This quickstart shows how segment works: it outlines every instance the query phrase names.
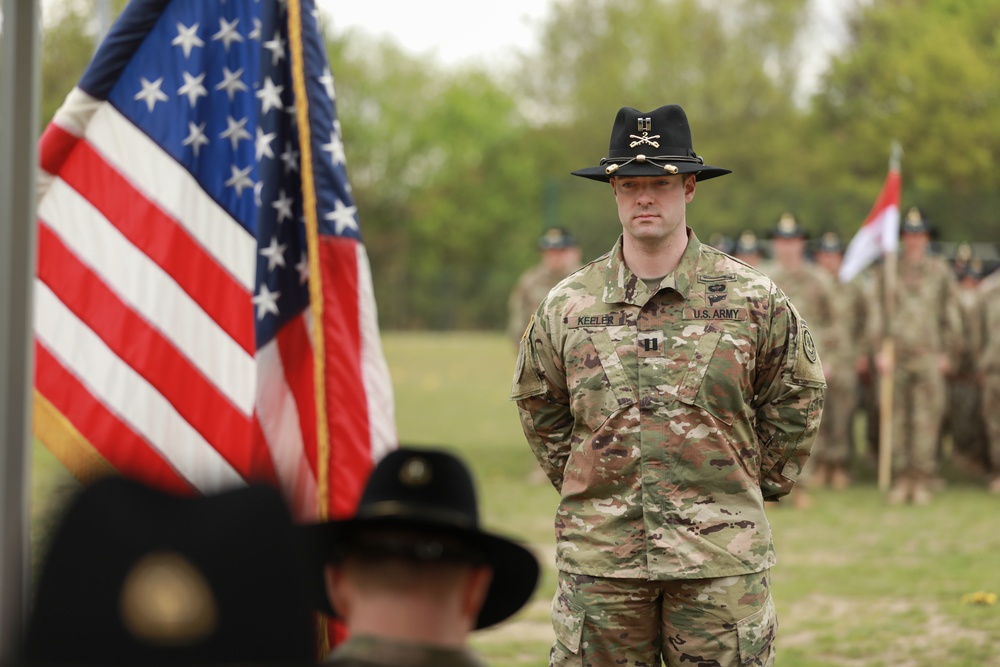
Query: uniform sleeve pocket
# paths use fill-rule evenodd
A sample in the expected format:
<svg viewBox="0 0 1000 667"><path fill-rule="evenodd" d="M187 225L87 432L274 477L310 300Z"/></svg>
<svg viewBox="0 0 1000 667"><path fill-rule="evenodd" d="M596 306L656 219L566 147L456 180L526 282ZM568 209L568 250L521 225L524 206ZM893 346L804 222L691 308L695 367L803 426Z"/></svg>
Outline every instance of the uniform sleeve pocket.
<svg viewBox="0 0 1000 667"><path fill-rule="evenodd" d="M520 343L517 362L511 388L510 399L516 401L545 393L546 386L537 369L533 348L530 338L530 334L533 325L529 323L528 327Z"/></svg>
<svg viewBox="0 0 1000 667"><path fill-rule="evenodd" d="M767 664L766 658L771 649L776 634L777 620L772 597L768 596L767 601L763 608L737 623L738 640L741 665L758 665Z"/></svg>
<svg viewBox="0 0 1000 667"><path fill-rule="evenodd" d="M585 612L576 606L564 595L557 591L552 603L552 622L555 635L557 641L552 650L551 665L582 665L582 657L580 650L584 624Z"/></svg>

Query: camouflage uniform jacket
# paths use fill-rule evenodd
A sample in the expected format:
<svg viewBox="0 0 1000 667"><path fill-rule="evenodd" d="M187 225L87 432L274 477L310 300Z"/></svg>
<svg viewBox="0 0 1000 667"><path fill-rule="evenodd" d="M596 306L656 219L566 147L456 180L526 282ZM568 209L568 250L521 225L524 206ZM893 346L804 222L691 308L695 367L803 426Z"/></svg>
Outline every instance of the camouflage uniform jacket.
<svg viewBox="0 0 1000 667"><path fill-rule="evenodd" d="M789 493L807 458L819 424L825 387L821 366L811 335L785 295L764 274L704 244L688 229L689 242L675 272L664 278L655 294L624 264L621 245L562 281L549 294L523 337L511 397L517 401L523 429L535 455L561 496L556 518L557 566L565 572L597 576L661 580L728 576L762 571L776 562L763 502Z"/></svg>
<svg viewBox="0 0 1000 667"><path fill-rule="evenodd" d="M447 648L386 639L372 636L352 636L334 650L323 664L339 667L485 667L485 663L470 649Z"/></svg>
<svg viewBox="0 0 1000 667"><path fill-rule="evenodd" d="M873 309L869 321L869 340L877 350L882 336L891 332L895 339L895 361L900 368L917 369L935 363L938 355L946 355L953 370L959 366L963 343L963 325L958 285L949 266L940 257L926 256L915 262L907 262L904 257L899 260L895 289L894 312L889 329L884 314L881 309ZM875 292L881 304L884 298L884 278L881 272L877 275Z"/></svg>
<svg viewBox="0 0 1000 667"><path fill-rule="evenodd" d="M1000 272L995 272L982 281L978 289L978 300L977 305L973 310L973 326L977 329L978 357L978 371L985 373L1000 373Z"/></svg>
<svg viewBox="0 0 1000 667"><path fill-rule="evenodd" d="M836 293L837 285L825 270L816 265L805 263L797 269L790 269L776 264L768 274L792 302L800 315L807 323L816 342L817 348L827 366L827 373L847 370L853 373L853 360L846 332L846 318L842 312L843 306Z"/></svg>

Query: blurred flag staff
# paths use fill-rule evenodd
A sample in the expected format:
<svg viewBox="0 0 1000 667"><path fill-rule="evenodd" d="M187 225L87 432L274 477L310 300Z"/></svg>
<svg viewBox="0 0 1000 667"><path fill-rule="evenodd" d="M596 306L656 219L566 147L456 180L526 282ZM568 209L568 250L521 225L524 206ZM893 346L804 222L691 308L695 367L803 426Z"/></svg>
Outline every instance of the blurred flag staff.
<svg viewBox="0 0 1000 667"><path fill-rule="evenodd" d="M879 258L883 258L884 286L883 301L880 305L886 325L881 343L880 353L884 366L879 388L879 407L880 413L879 436L878 482L880 491L888 492L891 482L892 448L892 435L893 371L895 364L895 348L891 324L895 300L896 278L896 253L899 242L902 147L895 141L892 146L888 173L879 196L858 232L854 236L846 249L839 276L840 282L848 282Z"/></svg>
<svg viewBox="0 0 1000 667"><path fill-rule="evenodd" d="M300 521L350 515L372 466L396 443L391 386L380 342L370 269L348 180L334 88L315 0L131 0L41 139L38 214L38 269L35 293L35 434L82 480L113 471L168 491L200 494L261 480L280 485Z"/></svg>
<svg viewBox="0 0 1000 667"><path fill-rule="evenodd" d="M34 196L35 173L29 166L35 164L38 123L38 101L39 3L16 0L4 0L0 60L0 230L0 398L0 423L2 430L0 451L0 538L4 547L0 551L0 664L8 664L23 632L28 591L28 508L30 468L30 390L32 359L31 332L31 282L35 261Z"/></svg>

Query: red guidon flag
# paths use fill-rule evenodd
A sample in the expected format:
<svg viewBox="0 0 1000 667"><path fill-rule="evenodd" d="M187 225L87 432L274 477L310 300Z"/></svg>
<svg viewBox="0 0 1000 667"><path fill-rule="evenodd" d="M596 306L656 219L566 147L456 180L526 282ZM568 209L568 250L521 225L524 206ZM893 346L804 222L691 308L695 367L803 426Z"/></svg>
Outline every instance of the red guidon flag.
<svg viewBox="0 0 1000 667"><path fill-rule="evenodd" d="M132 0L41 138L38 271L35 286L35 433L78 478L114 471L167 490L201 494L257 480L280 484L300 521L351 514L371 467L396 443L391 386L381 347L369 266L348 181L331 74L314 0Z"/></svg>
<svg viewBox="0 0 1000 667"><path fill-rule="evenodd" d="M900 201L901 177L898 167L892 166L889 171L879 196L860 229L851 240L845 252L839 275L840 282L848 282L883 255L896 252L898 245L900 218Z"/></svg>

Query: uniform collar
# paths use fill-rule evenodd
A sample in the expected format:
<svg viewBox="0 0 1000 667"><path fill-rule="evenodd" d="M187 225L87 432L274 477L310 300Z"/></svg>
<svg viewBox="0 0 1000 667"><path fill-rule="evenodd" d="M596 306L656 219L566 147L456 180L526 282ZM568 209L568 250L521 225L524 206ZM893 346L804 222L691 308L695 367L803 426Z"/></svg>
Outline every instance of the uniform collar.
<svg viewBox="0 0 1000 667"><path fill-rule="evenodd" d="M642 306L654 295L642 280L634 274L625 263L622 250L623 236L619 236L615 246L609 255L606 266L607 270L603 301L608 304L625 303ZM692 285L697 279L698 264L701 253L701 244L693 230L687 227L688 243L676 269L661 281L660 289L673 288L683 299L687 299Z"/></svg>

